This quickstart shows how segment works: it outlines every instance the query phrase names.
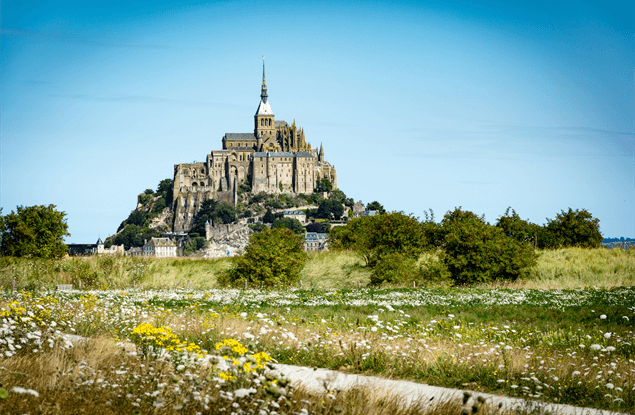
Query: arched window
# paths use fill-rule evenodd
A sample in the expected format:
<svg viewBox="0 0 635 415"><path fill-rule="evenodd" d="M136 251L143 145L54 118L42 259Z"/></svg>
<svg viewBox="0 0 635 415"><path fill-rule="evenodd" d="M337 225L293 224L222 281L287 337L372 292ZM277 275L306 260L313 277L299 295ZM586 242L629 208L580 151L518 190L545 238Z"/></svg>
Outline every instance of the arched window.
<svg viewBox="0 0 635 415"><path fill-rule="evenodd" d="M264 119L261 119L261 126L264 126Z"/></svg>

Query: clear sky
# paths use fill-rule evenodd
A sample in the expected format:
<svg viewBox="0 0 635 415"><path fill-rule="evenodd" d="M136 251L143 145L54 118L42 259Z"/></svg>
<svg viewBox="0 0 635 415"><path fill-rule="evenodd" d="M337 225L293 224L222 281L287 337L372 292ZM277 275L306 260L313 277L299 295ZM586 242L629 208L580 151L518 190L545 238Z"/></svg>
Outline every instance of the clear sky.
<svg viewBox="0 0 635 415"><path fill-rule="evenodd" d="M20 205L53 204L67 213L71 243L93 243L112 234L135 206L137 194L173 176L174 164L202 161L211 150L220 148L225 132L252 132L262 76L261 56L265 54L269 100L277 120L297 121L314 147L323 143L327 159L337 167L338 185L348 196L366 203L377 200L389 210L400 210L420 216L430 207L439 221L445 212L459 206L485 216L492 224L510 205L523 218L542 225L562 210L586 208L599 220L604 237L635 237L634 51L635 1L434 1L430 2L328 1L245 1L189 2L135 1L3 0L1 4L0 100L1 204L5 215Z"/></svg>

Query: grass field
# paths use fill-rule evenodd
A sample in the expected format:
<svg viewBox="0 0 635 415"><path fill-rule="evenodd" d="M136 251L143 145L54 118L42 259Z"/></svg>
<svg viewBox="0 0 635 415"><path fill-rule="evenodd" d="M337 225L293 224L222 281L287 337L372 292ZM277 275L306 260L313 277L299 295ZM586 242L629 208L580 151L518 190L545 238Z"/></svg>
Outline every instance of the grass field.
<svg viewBox="0 0 635 415"><path fill-rule="evenodd" d="M132 288L157 289L180 288L208 289L217 288L216 278L219 272L232 266L229 258L212 260L180 258L172 259L161 259L122 257L96 257L73 257L58 261L35 259L0 258L0 287L31 290L36 289L54 289L57 284L72 284L77 288L109 289ZM567 248L563 249L539 251L539 259L529 278L511 283L491 285L487 287L528 288L540 289L631 286L635 285L635 250ZM360 258L352 252L312 252L301 274L303 288L330 289L347 289L367 286L370 281L370 270L364 267ZM427 261L435 255L423 255L421 261Z"/></svg>
<svg viewBox="0 0 635 415"><path fill-rule="evenodd" d="M0 402L0 411L32 409L34 396L10 391L16 387L34 391L53 407L84 403L117 413L182 408L194 411L211 407L210 402L225 402L228 410L253 408L272 411L271 402L278 402L282 380L267 379L257 367L271 357L282 363L328 368L482 392L629 412L635 412L634 356L635 289L626 287L611 289L557 290L500 289L302 290L269 291L213 290L144 290L5 294L3 301L4 339L13 341L0 343L1 360L0 381L10 396ZM332 391L324 390L336 399L303 395L290 400L289 406L304 399L307 410L322 413L338 413L335 404L318 410L320 404L340 399ZM95 341L67 350L55 331L77 334ZM248 389L251 399L224 399L221 394ZM139 352L125 353L114 345L123 340L136 343ZM228 356L225 365L200 366L216 354ZM339 401L339 413L348 405Z"/></svg>
<svg viewBox="0 0 635 415"><path fill-rule="evenodd" d="M389 413L394 415L420 412L422 408L402 408L398 399L390 399L367 390L333 391L326 385L323 395L290 389L285 380L264 373L270 358L282 363L341 370L473 391L467 402L450 402L432 409L434 414L472 412L475 404L478 413L506 413L476 401L479 392L635 413L635 324L634 251L567 249L543 252L532 278L505 286L416 288L366 288L369 273L352 253L312 253L302 275L303 289L275 291L217 289L214 275L232 264L227 260L143 260L132 258L72 258L60 261L0 259L0 277L4 288L0 303L0 413L73 413L75 407L90 413L250 413L262 415L270 413ZM63 283L77 284L101 290L60 292L40 290ZM87 339L72 346L62 336L63 332ZM12 285L33 291L13 292Z"/></svg>

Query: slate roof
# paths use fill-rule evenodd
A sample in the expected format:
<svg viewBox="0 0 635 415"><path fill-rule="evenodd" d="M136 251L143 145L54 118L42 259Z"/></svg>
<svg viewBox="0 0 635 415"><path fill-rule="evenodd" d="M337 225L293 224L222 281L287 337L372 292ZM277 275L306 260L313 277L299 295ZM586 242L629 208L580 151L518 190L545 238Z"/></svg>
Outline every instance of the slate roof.
<svg viewBox="0 0 635 415"><path fill-rule="evenodd" d="M323 241L327 239L327 234L325 233L307 232L305 235L305 242L318 242Z"/></svg>
<svg viewBox="0 0 635 415"><path fill-rule="evenodd" d="M151 238L151 240L146 244L149 246L161 247L162 246L175 246L174 242L173 242L168 238Z"/></svg>
<svg viewBox="0 0 635 415"><path fill-rule="evenodd" d="M295 154L288 152L255 152L253 157L295 157Z"/></svg>
<svg viewBox="0 0 635 415"><path fill-rule="evenodd" d="M224 139L231 140L256 140L256 138L253 133L226 133L224 137Z"/></svg>
<svg viewBox="0 0 635 415"><path fill-rule="evenodd" d="M283 215L305 215L306 213L305 211L299 210L287 210L282 212Z"/></svg>

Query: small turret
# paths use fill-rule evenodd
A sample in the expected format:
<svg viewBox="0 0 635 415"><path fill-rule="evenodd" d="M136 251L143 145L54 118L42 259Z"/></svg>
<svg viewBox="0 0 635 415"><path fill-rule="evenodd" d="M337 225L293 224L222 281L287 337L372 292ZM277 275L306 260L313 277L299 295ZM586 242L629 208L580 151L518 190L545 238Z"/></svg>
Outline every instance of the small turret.
<svg viewBox="0 0 635 415"><path fill-rule="evenodd" d="M321 144L318 156L318 161L320 162L324 162L325 160L324 156L324 152L322 144Z"/></svg>

